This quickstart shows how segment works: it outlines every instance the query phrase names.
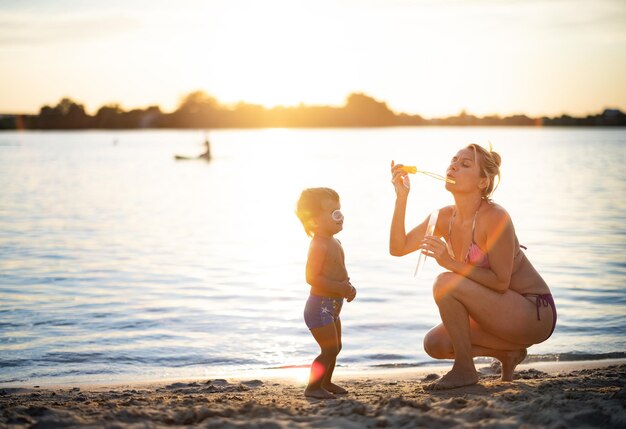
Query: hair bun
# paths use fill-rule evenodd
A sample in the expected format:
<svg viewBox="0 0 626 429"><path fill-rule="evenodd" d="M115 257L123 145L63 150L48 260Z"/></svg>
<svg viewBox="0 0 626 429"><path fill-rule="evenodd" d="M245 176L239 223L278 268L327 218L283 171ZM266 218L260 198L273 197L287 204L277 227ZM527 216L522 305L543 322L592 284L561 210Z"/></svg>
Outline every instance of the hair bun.
<svg viewBox="0 0 626 429"><path fill-rule="evenodd" d="M491 161L499 168L501 164L501 157L498 153L493 150L493 146L491 142L489 140L489 148L488 153L491 157Z"/></svg>
<svg viewBox="0 0 626 429"><path fill-rule="evenodd" d="M494 163L499 167L501 166L501 157L498 153L494 151L490 151L490 153L493 158Z"/></svg>

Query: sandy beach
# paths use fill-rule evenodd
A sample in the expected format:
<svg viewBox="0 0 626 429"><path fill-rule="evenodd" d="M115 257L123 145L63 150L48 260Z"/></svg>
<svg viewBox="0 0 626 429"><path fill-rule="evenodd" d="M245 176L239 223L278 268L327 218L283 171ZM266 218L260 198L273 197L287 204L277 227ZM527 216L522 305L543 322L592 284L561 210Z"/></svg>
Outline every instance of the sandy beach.
<svg viewBox="0 0 626 429"><path fill-rule="evenodd" d="M114 428L188 427L217 428L385 428L417 428L479 427L498 428L538 427L553 428L585 427L626 428L626 360L559 363L533 363L520 366L513 382L499 382L497 367L488 365L480 368L481 378L478 385L441 392L424 391L423 386L446 372L447 367L421 368L413 371L364 373L357 375L337 375L336 382L349 389L349 394L325 401L304 398L303 384L287 377L270 377L258 379L229 379L189 380L166 383L144 383L104 386L100 385L16 387L0 389L0 427L15 428L107 427Z"/></svg>

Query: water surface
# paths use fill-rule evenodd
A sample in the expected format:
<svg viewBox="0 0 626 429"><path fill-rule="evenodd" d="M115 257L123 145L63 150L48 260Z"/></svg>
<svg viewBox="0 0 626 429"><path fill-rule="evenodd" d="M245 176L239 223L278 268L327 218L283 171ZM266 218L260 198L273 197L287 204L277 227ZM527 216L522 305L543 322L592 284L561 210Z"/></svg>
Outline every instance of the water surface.
<svg viewBox="0 0 626 429"><path fill-rule="evenodd" d="M303 278L308 240L292 210L299 193L306 186L331 186L341 194L345 229L337 236L345 247L347 267L359 297L343 309L344 347L338 362L346 369L433 364L422 348L423 335L440 320L430 292L432 281L440 269L429 259L420 278L412 277L417 254L396 258L388 254L388 231L395 198L388 171L391 159L443 174L451 156L468 142L492 142L503 158L502 182L494 197L512 216L520 242L528 247L527 255L552 288L560 319L552 339L529 349L531 354L596 354L626 351L626 175L626 131L617 129L445 128L408 128L305 130L225 130L210 133L214 161L174 161L173 154L201 154L203 134L199 131L0 132L0 383L81 381L90 382L206 376L309 363L318 351L301 317L308 290ZM413 227L435 208L452 203L443 183L421 175L413 178L406 225Z"/></svg>

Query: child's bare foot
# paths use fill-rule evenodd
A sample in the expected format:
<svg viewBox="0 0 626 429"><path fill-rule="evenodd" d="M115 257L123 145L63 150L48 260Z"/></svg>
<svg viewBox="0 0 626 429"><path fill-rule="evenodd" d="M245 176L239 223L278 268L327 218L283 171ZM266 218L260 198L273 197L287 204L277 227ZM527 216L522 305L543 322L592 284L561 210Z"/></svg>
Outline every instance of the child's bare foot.
<svg viewBox="0 0 626 429"><path fill-rule="evenodd" d="M501 381L513 381L513 373L517 365L521 363L525 359L527 355L527 349L523 348L525 349L505 352L507 353L500 358L497 359L502 363Z"/></svg>
<svg viewBox="0 0 626 429"><path fill-rule="evenodd" d="M348 392L347 390L333 383L329 383L329 384L323 386L324 389L334 394L347 394Z"/></svg>
<svg viewBox="0 0 626 429"><path fill-rule="evenodd" d="M305 389L304 396L319 399L333 399L335 396L330 392L325 389L320 387L321 388L315 389L308 389L310 388Z"/></svg>
<svg viewBox="0 0 626 429"><path fill-rule="evenodd" d="M478 381L478 376L475 370L462 370L454 367L451 371L446 374L439 380L424 387L425 390L440 390L451 389L476 384Z"/></svg>

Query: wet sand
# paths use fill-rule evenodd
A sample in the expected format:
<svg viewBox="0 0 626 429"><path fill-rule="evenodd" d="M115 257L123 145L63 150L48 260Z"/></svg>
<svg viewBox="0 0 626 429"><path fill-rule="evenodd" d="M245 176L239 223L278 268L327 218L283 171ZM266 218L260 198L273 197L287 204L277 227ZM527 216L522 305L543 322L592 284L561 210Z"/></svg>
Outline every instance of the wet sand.
<svg viewBox="0 0 626 429"><path fill-rule="evenodd" d="M349 393L330 400L307 399L303 395L303 384L288 378L186 380L167 383L143 383L110 385L18 387L0 387L0 428L64 428L69 427L150 428L178 427L275 429L280 428L448 428L453 427L470 428L562 428L579 427L626 428L626 360L621 360L565 363L534 363L519 366L513 382L500 382L495 365L482 367L479 385L444 391L425 391L424 386L444 373L449 367L423 368L412 371L363 373L356 375L341 375L341 368L337 369L336 383L348 388Z"/></svg>

